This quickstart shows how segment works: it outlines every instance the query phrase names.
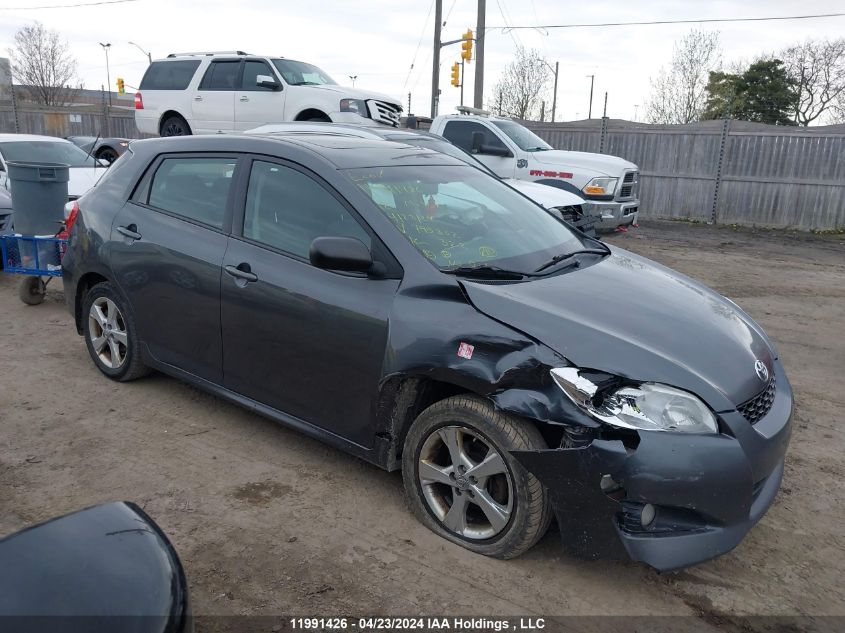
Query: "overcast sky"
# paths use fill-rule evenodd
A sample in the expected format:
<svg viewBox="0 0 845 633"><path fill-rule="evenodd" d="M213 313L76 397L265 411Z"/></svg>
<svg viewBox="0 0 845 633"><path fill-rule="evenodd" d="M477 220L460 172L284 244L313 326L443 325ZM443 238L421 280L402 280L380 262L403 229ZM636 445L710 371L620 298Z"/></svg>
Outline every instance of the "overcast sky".
<svg viewBox="0 0 845 633"><path fill-rule="evenodd" d="M36 6L84 3L93 0L0 0L0 47L4 51L11 47L15 30L35 20L61 32L68 41L86 88L97 88L106 82L105 56L98 42L110 42L111 80L123 76L128 86L137 86L147 65L146 56L127 42L134 41L157 58L172 52L239 49L258 54L279 55L315 63L341 84L350 85L349 75L357 75L356 86L394 95L407 107L408 93L412 92L412 112L429 114L433 13L426 19L432 1L344 0L297 1L281 0L139 0L112 5L36 10ZM550 62L560 61L557 119L587 118L591 74L595 74L594 116L601 116L604 93L608 92L608 116L632 119L637 108L641 120L651 77L670 60L673 43L694 25L639 26L502 32L498 26L768 16L845 12L845 0L720 0L708 2L661 0L633 2L629 0L490 0L487 4L486 76L485 96L489 96L501 70L513 55L515 42L540 50ZM840 37L845 29L845 17L810 20L703 25L699 28L720 30L726 60L748 59L806 38ZM475 28L477 0L444 0L444 40L457 39L466 28ZM458 103L460 90L449 85L449 66L459 58L459 45L442 49L441 87L441 113L451 111ZM473 66L468 66L465 102L471 106ZM416 54L415 65L409 76L409 68Z"/></svg>

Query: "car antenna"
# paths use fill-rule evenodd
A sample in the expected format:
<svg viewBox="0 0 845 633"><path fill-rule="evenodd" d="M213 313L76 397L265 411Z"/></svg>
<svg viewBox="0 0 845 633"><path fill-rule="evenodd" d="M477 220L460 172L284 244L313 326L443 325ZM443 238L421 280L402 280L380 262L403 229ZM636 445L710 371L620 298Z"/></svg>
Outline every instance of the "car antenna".
<svg viewBox="0 0 845 633"><path fill-rule="evenodd" d="M95 179L96 177L97 159L93 155L94 150L101 135L101 131L99 130L94 142L88 152L88 154L92 159L93 167L95 174Z"/></svg>

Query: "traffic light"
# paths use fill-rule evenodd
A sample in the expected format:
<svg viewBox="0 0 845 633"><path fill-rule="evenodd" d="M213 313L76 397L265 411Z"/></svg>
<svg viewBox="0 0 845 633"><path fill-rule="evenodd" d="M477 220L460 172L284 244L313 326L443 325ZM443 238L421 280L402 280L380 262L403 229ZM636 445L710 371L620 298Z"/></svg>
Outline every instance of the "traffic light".
<svg viewBox="0 0 845 633"><path fill-rule="evenodd" d="M454 62L451 68L451 85L456 87L460 87L460 63Z"/></svg>
<svg viewBox="0 0 845 633"><path fill-rule="evenodd" d="M464 61L468 63L471 61L473 52L473 30L467 30L462 36L463 41L461 44L462 51L461 56Z"/></svg>
<svg viewBox="0 0 845 633"><path fill-rule="evenodd" d="M118 92L121 96L125 94L125 86L124 79L119 77L118 76L117 81Z"/></svg>

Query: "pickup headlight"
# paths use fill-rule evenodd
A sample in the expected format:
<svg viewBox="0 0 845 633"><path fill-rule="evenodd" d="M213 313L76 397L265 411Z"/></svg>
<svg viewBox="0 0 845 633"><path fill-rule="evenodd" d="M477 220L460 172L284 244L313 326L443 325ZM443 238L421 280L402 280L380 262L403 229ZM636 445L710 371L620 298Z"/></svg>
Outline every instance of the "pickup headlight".
<svg viewBox="0 0 845 633"><path fill-rule="evenodd" d="M582 190L586 195L612 195L614 192L619 178L603 177L596 177L589 181Z"/></svg>
<svg viewBox="0 0 845 633"><path fill-rule="evenodd" d="M573 402L589 415L598 420L614 427L642 430L688 433L718 433L715 416L699 398L688 392L658 383L643 383L637 386L621 387L603 396L596 402L598 387L590 380L582 376L577 368L552 368L551 374L556 383Z"/></svg>
<svg viewBox="0 0 845 633"><path fill-rule="evenodd" d="M365 100L355 99L342 99L340 102L340 112L351 112L356 113L365 118L369 118L368 109Z"/></svg>

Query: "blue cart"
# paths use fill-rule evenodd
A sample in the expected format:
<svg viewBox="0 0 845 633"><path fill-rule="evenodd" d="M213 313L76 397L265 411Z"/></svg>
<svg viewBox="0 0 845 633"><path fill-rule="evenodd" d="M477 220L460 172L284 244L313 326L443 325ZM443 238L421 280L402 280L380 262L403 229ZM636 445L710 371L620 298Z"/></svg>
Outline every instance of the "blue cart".
<svg viewBox="0 0 845 633"><path fill-rule="evenodd" d="M1 235L0 245L4 272L23 275L23 279L19 289L19 297L25 304L34 305L42 302L46 293L46 286L52 278L62 275L61 260L67 248L67 238L56 236L43 236Z"/></svg>

